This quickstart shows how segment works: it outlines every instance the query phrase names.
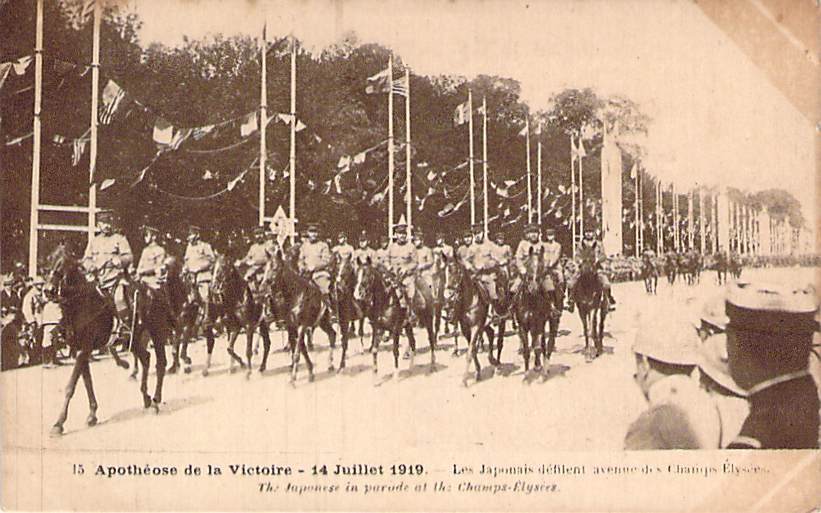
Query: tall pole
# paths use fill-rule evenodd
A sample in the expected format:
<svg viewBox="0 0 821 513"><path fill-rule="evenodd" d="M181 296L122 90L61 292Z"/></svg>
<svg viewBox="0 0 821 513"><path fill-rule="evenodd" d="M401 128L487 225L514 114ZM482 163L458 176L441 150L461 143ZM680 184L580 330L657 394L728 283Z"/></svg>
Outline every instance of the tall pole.
<svg viewBox="0 0 821 513"><path fill-rule="evenodd" d="M528 223L532 222L532 194L531 171L531 161L530 156L531 152L530 143L529 114L526 116L525 138L526 136L526 147L527 157L526 161L527 179L527 209Z"/></svg>
<svg viewBox="0 0 821 513"><path fill-rule="evenodd" d="M637 176L639 183L638 191L639 203L639 219L640 221L638 230L639 236L639 252L642 253L644 246L644 209L643 186L643 170L639 168Z"/></svg>
<svg viewBox="0 0 821 513"><path fill-rule="evenodd" d="M489 216L488 201L488 172L487 137L487 108L486 97L483 97L482 109L483 111L483 178L483 226L485 239L489 236L488 229Z"/></svg>
<svg viewBox="0 0 821 513"><path fill-rule="evenodd" d="M35 65L35 81L33 113L33 144L31 190L30 220L29 233L29 250L28 273L31 278L37 274L38 232L39 212L40 162L41 128L42 68L43 36L43 0L37 0L36 11Z"/></svg>
<svg viewBox="0 0 821 513"><path fill-rule="evenodd" d="M657 243L659 256L664 252L664 217L663 194L662 182L659 178L656 185L657 195Z"/></svg>
<svg viewBox="0 0 821 513"><path fill-rule="evenodd" d="M537 176L536 199L536 208L539 228L542 226L542 206L543 200L542 177L542 144L540 138L537 139ZM537 125L537 138L541 133L541 128ZM540 229L540 238L542 232Z"/></svg>
<svg viewBox="0 0 821 513"><path fill-rule="evenodd" d="M571 167L570 165L571 175L571 207L572 213L571 213L572 257L575 258L577 234L576 207L576 181L575 176L576 176L574 163L576 159L576 154L572 132L570 135L570 153L571 157L570 159Z"/></svg>
<svg viewBox="0 0 821 513"><path fill-rule="evenodd" d="M578 164L578 168L579 200L579 234L580 238L584 236L584 228L585 210L583 184L583 156L580 150L577 158ZM581 132L578 141L579 149L581 149L583 142Z"/></svg>
<svg viewBox="0 0 821 513"><path fill-rule="evenodd" d="M89 244L95 236L96 222L97 187L95 180L95 175L98 141L98 109L99 87L100 41L101 17L101 0L95 0L93 19L92 75L90 133L89 185L88 239Z"/></svg>
<svg viewBox="0 0 821 513"><path fill-rule="evenodd" d="M406 64L405 69L406 101L405 102L405 121L406 143L406 157L405 161L406 173L405 179L406 183L406 206L407 228L407 235L410 239L413 224L412 217L412 208L413 202L411 174L411 128L410 105L411 98L410 94L410 73L409 68ZM393 86L391 81L391 96Z"/></svg>
<svg viewBox="0 0 821 513"><path fill-rule="evenodd" d="M289 201L290 233L290 239L292 245L294 243L296 223L295 196L296 188L296 123L297 119L296 114L296 41L292 35L291 40L290 98L290 111L291 119L289 153Z"/></svg>
<svg viewBox="0 0 821 513"><path fill-rule="evenodd" d="M635 227L635 256L640 257L640 233L641 216L639 211L640 205L640 201L639 197L640 191L639 174L641 174L636 165L635 188L634 213Z"/></svg>
<svg viewBox="0 0 821 513"><path fill-rule="evenodd" d="M688 192L688 250L692 250L694 247L694 234L695 223L694 216L695 218L694 209L694 192L692 188Z"/></svg>
<svg viewBox="0 0 821 513"><path fill-rule="evenodd" d="M675 251L679 251L680 247L679 229L678 216L678 201L676 190L675 183L671 183L672 204L673 208L673 230L674 242L673 247Z"/></svg>
<svg viewBox="0 0 821 513"><path fill-rule="evenodd" d="M475 218L475 187L474 164L474 152L473 129L473 118L472 93L469 89L468 94L468 106L469 116L468 120L469 128L469 179L470 219L471 230L476 221Z"/></svg>
<svg viewBox="0 0 821 513"><path fill-rule="evenodd" d="M262 31L261 50L261 76L260 99L260 143L259 166L259 214L258 223L261 227L264 223L265 215L266 155L266 136L267 114L267 24L264 22Z"/></svg>
<svg viewBox="0 0 821 513"><path fill-rule="evenodd" d="M706 217L704 208L705 206L705 196L703 188L699 187L698 190L699 218L699 241L700 253L703 255L706 251Z"/></svg>
<svg viewBox="0 0 821 513"><path fill-rule="evenodd" d="M390 55L388 66L388 81L389 85L388 96L388 150L389 154L388 169L388 233L389 241L393 241L394 205L394 150L393 103L393 91L392 93L393 70L392 55Z"/></svg>

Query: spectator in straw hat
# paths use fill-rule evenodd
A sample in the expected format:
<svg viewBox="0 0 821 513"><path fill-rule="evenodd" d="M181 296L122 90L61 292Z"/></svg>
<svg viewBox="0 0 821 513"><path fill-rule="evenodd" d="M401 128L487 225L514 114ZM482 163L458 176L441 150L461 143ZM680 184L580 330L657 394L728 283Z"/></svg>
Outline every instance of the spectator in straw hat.
<svg viewBox="0 0 821 513"><path fill-rule="evenodd" d="M750 401L750 413L743 425L739 434L728 447L746 449L806 449L819 447L819 402L817 386L809 372L809 360L813 336L818 329L817 321L818 303L814 288L798 289L778 285L739 283L729 286L725 302L728 367L732 377L746 392Z"/></svg>
<svg viewBox="0 0 821 513"><path fill-rule="evenodd" d="M636 362L636 381L650 406L630 426L625 438L625 448L630 450L691 449L717 449L720 442L720 422L717 411L709 396L699 386L697 381L692 375L698 361L698 336L693 328L685 325L673 327L659 323L640 325L633 348Z"/></svg>

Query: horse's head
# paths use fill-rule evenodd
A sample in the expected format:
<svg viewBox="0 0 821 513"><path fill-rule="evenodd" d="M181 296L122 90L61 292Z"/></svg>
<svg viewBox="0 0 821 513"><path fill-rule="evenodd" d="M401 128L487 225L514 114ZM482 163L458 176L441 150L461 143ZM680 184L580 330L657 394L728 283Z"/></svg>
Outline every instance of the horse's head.
<svg viewBox="0 0 821 513"><path fill-rule="evenodd" d="M445 278L444 283L443 298L446 304L450 304L457 298L462 285L466 272L465 268L460 264L456 258L450 257L443 255L445 267Z"/></svg>
<svg viewBox="0 0 821 513"><path fill-rule="evenodd" d="M364 263L357 268L355 284L353 292L353 296L356 301L363 301L368 297L373 295L372 290L373 292L374 283L376 282L377 272L372 263L372 262L369 256Z"/></svg>
<svg viewBox="0 0 821 513"><path fill-rule="evenodd" d="M349 290L355 286L356 274L353 268L352 259L343 259L337 267L334 283L338 289Z"/></svg>
<svg viewBox="0 0 821 513"><path fill-rule="evenodd" d="M280 278L285 267L285 257L281 249L277 248L275 251L273 256L267 262L263 271L262 278L262 284L265 286L273 286Z"/></svg>
<svg viewBox="0 0 821 513"><path fill-rule="evenodd" d="M64 245L60 245L55 250L48 258L48 271L44 291L46 295L58 301L63 298L71 294L69 291L83 285L87 284L79 263L76 259L72 257Z"/></svg>
<svg viewBox="0 0 821 513"><path fill-rule="evenodd" d="M528 252L528 256L524 263L525 273L523 277L522 277L529 293L534 294L538 292L540 288L540 280L543 275L543 269L544 265L542 256L540 252L531 247Z"/></svg>
<svg viewBox="0 0 821 513"><path fill-rule="evenodd" d="M224 298L226 294L230 292L233 283L233 279L237 271L225 255L217 254L212 272L211 295L217 298Z"/></svg>

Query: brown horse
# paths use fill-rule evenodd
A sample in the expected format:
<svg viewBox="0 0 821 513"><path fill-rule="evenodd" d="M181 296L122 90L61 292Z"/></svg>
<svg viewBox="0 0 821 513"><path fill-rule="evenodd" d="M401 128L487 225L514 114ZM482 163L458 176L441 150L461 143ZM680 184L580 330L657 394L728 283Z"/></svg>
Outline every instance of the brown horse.
<svg viewBox="0 0 821 513"><path fill-rule="evenodd" d="M582 323L585 340L585 347L584 352L586 361L590 362L596 357L600 356L603 351L603 339L605 319L609 308L608 299L598 278L596 270L590 260L583 260L579 270L579 276L571 293L578 308L579 315ZM590 355L589 338L592 334L594 341L596 355Z"/></svg>
<svg viewBox="0 0 821 513"><path fill-rule="evenodd" d="M647 294L653 295L657 294L657 289L659 273L656 263L652 257L643 257L642 263L641 272Z"/></svg>
<svg viewBox="0 0 821 513"><path fill-rule="evenodd" d="M551 342L546 348L545 339L545 326L552 317L556 307L553 299L555 295L552 288L552 280L547 277L541 252L531 250L525 265L525 270L515 301L515 309L526 374L529 370L530 350L534 351L534 370L541 372L542 368L542 355L546 364L549 360L556 339L551 335Z"/></svg>
<svg viewBox="0 0 821 513"><path fill-rule="evenodd" d="M176 259L169 259L167 266L166 288L173 313L175 317L175 327L172 342L173 362L167 373L172 374L177 372L180 366L180 359L186 364L185 373L191 372L191 360L187 354L189 341L197 335L198 318L201 311L200 302L195 285L192 280L188 280L182 275L180 265Z"/></svg>
<svg viewBox="0 0 821 513"><path fill-rule="evenodd" d="M260 286L261 295L264 299L263 310L263 316L269 321L284 322L288 337L288 343L286 349L291 352L296 345L298 332L296 327L287 323L296 293L296 285L299 281L300 276L292 267L281 250L277 249L263 271L263 275ZM270 351L270 339L263 338L263 345L262 368L267 367L267 361Z"/></svg>
<svg viewBox="0 0 821 513"><path fill-rule="evenodd" d="M393 338L394 377L398 377L399 365L399 339L403 328L408 338L411 354L415 353L416 348L412 328L408 322L408 313L403 306L400 298L401 290L399 285L394 278L375 266L369 259L358 268L356 284L354 288L354 299L360 303L366 316L370 322L372 329L371 351L373 358L373 371L375 376L378 372L378 346L385 334ZM431 352L432 366L435 358L433 348ZM436 342L432 342L432 349Z"/></svg>
<svg viewBox="0 0 821 513"><path fill-rule="evenodd" d="M213 269L213 280L210 285L209 295L208 316L205 328L207 347L206 367L203 371L204 376L208 376L214 345L214 334L212 325L219 320L226 330L228 337L228 346L227 351L230 357L229 372L234 372L234 361L246 370L246 376L250 376L252 367L253 343L254 332L259 328L263 340L268 344L268 326L262 315L262 307L255 299L249 286L237 270L224 255L217 255ZM244 329L246 336L246 351L247 365L234 350L234 345L239 333ZM266 370L263 362L259 372Z"/></svg>
<svg viewBox="0 0 821 513"><path fill-rule="evenodd" d="M470 365L472 361L475 366L475 378L478 382L481 378L481 368L478 358L478 342L483 333L487 334L489 341L493 336L493 331L488 322L488 317L490 306L485 297L480 291L479 286L476 281L456 258L448 260L444 296L453 317L459 325L463 335L468 340L468 350L466 354L466 367L462 382L466 387L470 376Z"/></svg>
<svg viewBox="0 0 821 513"><path fill-rule="evenodd" d="M136 312L135 327L131 342L131 349L139 362L142 370L140 388L146 408L151 407L157 414L162 398L162 391L167 362L165 346L172 333L175 322L174 312L170 307L165 284L161 283L159 288L153 288L141 283L137 283L136 307L134 311ZM149 335L153 345L156 358L155 368L156 378L155 390L153 398L147 394L148 380L148 371L150 364L150 354L146 343Z"/></svg>
<svg viewBox="0 0 821 513"><path fill-rule="evenodd" d="M338 372L342 372L346 366L346 359L349 339L354 331L354 325L356 321L360 321L360 342L363 336L361 331L362 323L365 317L361 304L354 299L354 291L356 284L356 273L350 259L346 259L338 267L333 284L334 304L341 334L342 353Z"/></svg>
<svg viewBox="0 0 821 513"><path fill-rule="evenodd" d="M318 286L309 278L292 271L290 281L292 281L292 303L286 317L286 324L289 328L289 335L293 330L297 331L296 341L289 338L292 358L291 383L296 383L300 356L304 356L309 375L309 381L314 381L313 365L306 346L306 338L312 335L314 329L318 326L326 333L329 339L329 362L328 367L329 371L334 371L333 356L335 346L336 334L332 324L332 307L329 302L323 299L322 293Z"/></svg>

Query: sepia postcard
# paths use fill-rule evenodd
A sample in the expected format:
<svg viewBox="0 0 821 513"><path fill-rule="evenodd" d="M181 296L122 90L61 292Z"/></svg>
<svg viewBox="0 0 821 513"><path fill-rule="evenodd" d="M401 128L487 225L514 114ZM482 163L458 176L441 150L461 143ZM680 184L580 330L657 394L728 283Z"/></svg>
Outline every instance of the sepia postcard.
<svg viewBox="0 0 821 513"><path fill-rule="evenodd" d="M430 511L821 512L819 277L818 167L821 160L821 3L807 0L0 0L0 437L2 444L0 508L10 511Z"/></svg>

